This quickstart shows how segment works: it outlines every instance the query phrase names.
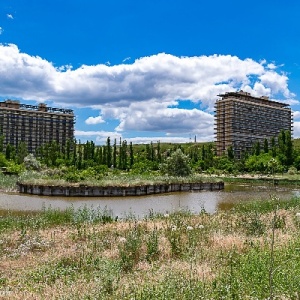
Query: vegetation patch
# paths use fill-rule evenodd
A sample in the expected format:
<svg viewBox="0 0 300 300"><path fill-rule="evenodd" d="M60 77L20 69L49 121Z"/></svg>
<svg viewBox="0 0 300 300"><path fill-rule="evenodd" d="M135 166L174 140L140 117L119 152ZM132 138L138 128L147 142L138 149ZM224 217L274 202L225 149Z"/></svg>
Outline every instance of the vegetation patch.
<svg viewBox="0 0 300 300"><path fill-rule="evenodd" d="M1 230L0 235L1 258L0 267L0 291L9 291L9 299L46 299L50 294L53 299L248 299L295 299L299 296L300 260L300 201L298 197L284 202L274 196L269 200L236 205L232 210L208 214L204 211L196 215L186 212L161 215L152 215L143 220L132 218L121 220L112 219L106 212L85 208L78 210L70 209L63 211L48 209L33 215L14 216L8 215L0 217Z"/></svg>

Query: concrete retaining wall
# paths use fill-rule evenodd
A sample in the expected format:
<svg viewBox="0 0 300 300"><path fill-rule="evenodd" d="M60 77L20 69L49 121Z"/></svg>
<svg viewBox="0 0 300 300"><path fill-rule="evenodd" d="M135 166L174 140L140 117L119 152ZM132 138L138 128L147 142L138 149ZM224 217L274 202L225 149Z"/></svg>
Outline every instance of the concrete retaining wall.
<svg viewBox="0 0 300 300"><path fill-rule="evenodd" d="M25 184L19 183L19 192L29 194L51 196L66 196L70 197L75 196L103 197L116 196L136 196L165 193L183 191L220 190L224 189L224 182L215 182L213 183L195 183L173 184L166 184L146 185L125 187L111 186L107 186L103 187L99 186L86 186L82 185L76 186L55 186L35 185Z"/></svg>

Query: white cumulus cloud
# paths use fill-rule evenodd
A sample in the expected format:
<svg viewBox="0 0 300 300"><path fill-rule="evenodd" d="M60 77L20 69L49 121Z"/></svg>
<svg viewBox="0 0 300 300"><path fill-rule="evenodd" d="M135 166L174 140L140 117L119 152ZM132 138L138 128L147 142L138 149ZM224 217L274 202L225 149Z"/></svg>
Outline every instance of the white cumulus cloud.
<svg viewBox="0 0 300 300"><path fill-rule="evenodd" d="M89 117L89 118L85 120L85 123L89 125L93 125L103 123L105 122L102 117L103 116L99 116L97 117Z"/></svg>
<svg viewBox="0 0 300 300"><path fill-rule="evenodd" d="M131 63L124 63L117 65L101 64L89 66L83 65L77 69L67 66L56 67L50 62L40 57L22 53L15 44L0 45L0 96L41 101L50 100L62 105L98 108L102 116L87 118L86 124L101 124L108 118L113 118L119 121L119 125L115 128L118 132L131 130L164 132L168 135L173 135L177 133L194 134L209 137L213 137L213 119L212 112L218 94L241 89L258 96L264 95L285 100L294 101L295 95L288 89L288 78L286 74L280 73L273 62L269 64L266 60L258 62L250 58L242 59L236 56L226 55L220 55L185 57L178 57L170 54L162 53L137 59ZM186 100L191 101L195 106L189 109L183 105Z"/></svg>

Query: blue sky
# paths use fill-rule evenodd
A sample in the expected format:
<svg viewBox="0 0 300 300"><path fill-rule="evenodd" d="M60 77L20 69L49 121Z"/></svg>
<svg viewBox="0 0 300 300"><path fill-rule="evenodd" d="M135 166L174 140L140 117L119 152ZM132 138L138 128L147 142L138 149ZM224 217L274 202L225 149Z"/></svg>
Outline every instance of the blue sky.
<svg viewBox="0 0 300 300"><path fill-rule="evenodd" d="M17 99L24 103L46 102L49 106L73 108L76 116L75 136L82 141L93 140L98 144L104 143L107 137L124 139L137 143L142 143L159 140L163 142L187 142L197 137L197 141L213 141L213 108L218 94L241 89L257 96L266 95L275 100L290 103L294 113L294 137L300 137L300 105L298 101L300 93L300 48L299 1L258 0L248 1L150 0L84 0L30 0L0 0L0 99Z"/></svg>

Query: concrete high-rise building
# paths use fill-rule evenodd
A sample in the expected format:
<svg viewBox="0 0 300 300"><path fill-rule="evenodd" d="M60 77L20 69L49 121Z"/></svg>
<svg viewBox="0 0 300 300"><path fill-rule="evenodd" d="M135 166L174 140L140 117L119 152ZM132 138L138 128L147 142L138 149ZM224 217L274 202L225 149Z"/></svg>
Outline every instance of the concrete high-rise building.
<svg viewBox="0 0 300 300"><path fill-rule="evenodd" d="M12 100L7 100L0 103L0 133L4 138L3 144L5 148L8 143L18 148L19 143L24 141L30 153L34 153L38 147L48 142L55 141L61 145L65 145L68 139L73 140L74 136L74 115L72 110L47 107L46 104L39 104L38 106L22 104L18 101Z"/></svg>
<svg viewBox="0 0 300 300"><path fill-rule="evenodd" d="M258 140L262 146L266 138L270 143L272 137L278 137L281 130L287 130L292 131L292 112L288 104L278 102L269 100L269 98L264 96L260 97L251 96L250 93L241 91L237 92L229 92L224 94L218 95L221 99L216 101L215 108L215 131L217 155L221 155L225 153L228 148L232 146L236 158L240 158L243 152L252 150L253 144Z"/></svg>

